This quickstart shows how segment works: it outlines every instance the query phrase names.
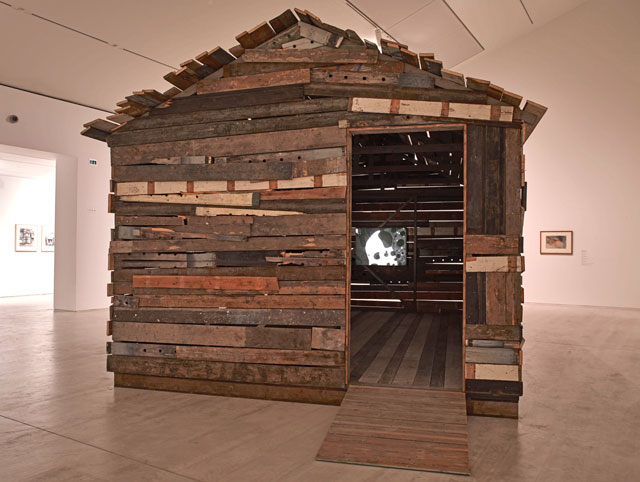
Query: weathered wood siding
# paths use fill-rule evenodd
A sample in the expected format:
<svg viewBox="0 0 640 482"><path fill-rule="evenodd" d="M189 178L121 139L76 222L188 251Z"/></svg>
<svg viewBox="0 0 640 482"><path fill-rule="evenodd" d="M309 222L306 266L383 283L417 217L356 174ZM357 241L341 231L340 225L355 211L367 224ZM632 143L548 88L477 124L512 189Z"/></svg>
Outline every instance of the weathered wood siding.
<svg viewBox="0 0 640 482"><path fill-rule="evenodd" d="M522 144L522 130L517 128L467 125L467 150L466 222L465 245L465 296L466 340L465 371L467 399L470 413L512 416L517 416L517 401L522 392L522 276L524 261L522 255L522 234L524 207L523 190L524 186Z"/></svg>
<svg viewBox="0 0 640 482"><path fill-rule="evenodd" d="M337 127L337 119L345 114L347 103L344 99L303 100L270 106L244 97L244 107L227 108L227 101L216 104L209 99L203 111L201 96L174 101L170 107L131 123L108 139L112 149L112 192L110 206L116 221L110 251L110 267L113 271L109 292L113 297L109 327L113 341L109 344L108 369L115 373L115 386L136 387L338 404L345 388L345 371L348 219L347 208L346 130ZM332 117L331 126L321 127L328 111ZM298 120L306 111L308 123ZM244 118L244 128L234 118Z"/></svg>

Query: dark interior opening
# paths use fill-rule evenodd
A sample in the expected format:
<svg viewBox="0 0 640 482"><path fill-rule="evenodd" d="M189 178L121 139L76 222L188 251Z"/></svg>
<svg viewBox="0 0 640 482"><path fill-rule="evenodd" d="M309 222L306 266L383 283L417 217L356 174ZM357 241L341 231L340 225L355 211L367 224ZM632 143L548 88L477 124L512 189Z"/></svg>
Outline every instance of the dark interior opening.
<svg viewBox="0 0 640 482"><path fill-rule="evenodd" d="M447 126L412 131L354 135L352 139L352 244L350 354L350 383L355 384L462 390L462 343L464 183L464 132L461 127Z"/></svg>

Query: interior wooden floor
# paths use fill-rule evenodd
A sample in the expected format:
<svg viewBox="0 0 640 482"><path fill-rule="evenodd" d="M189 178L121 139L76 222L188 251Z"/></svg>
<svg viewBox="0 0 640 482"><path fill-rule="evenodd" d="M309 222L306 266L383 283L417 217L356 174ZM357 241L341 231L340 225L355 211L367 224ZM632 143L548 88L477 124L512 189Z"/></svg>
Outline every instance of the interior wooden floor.
<svg viewBox="0 0 640 482"><path fill-rule="evenodd" d="M351 359L350 370L350 384L356 384L438 389L457 391L462 389L462 321L460 315L454 314L388 312L382 311L353 311L352 316L350 338Z"/></svg>

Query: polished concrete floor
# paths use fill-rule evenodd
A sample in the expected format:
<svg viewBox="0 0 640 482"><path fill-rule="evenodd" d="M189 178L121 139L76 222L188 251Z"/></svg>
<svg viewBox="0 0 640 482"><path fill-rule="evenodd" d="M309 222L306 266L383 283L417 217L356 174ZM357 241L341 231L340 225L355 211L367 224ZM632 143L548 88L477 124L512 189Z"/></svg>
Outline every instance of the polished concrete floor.
<svg viewBox="0 0 640 482"><path fill-rule="evenodd" d="M105 310L73 313L52 311L50 297L0 298L0 481L262 481L465 481L640 481L640 310L544 305L525 305L525 394L521 401L520 421L469 417L471 477L457 476L321 462L313 459L338 408L334 407L112 388L112 375L105 372Z"/></svg>

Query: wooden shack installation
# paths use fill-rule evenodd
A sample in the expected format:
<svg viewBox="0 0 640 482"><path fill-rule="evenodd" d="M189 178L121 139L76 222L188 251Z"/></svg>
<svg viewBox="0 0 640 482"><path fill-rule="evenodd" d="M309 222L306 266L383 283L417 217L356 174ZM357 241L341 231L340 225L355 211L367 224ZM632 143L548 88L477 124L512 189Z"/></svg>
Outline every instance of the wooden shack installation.
<svg viewBox="0 0 640 482"><path fill-rule="evenodd" d="M380 48L351 31L327 25L310 12L295 9L237 35L237 46L204 52L164 77L174 86L162 93L154 90L137 91L118 104L117 114L86 124L83 134L109 143L113 170L109 210L116 215L108 263L112 272L108 362L116 386L343 405L317 458L321 459L467 473L466 414L517 417L522 385L522 225L526 201L523 144L547 109L529 100L521 109L522 97L491 83L446 70L433 54L414 54L405 45L383 40ZM371 231L404 233L404 262L385 266L356 263L357 234Z"/></svg>

